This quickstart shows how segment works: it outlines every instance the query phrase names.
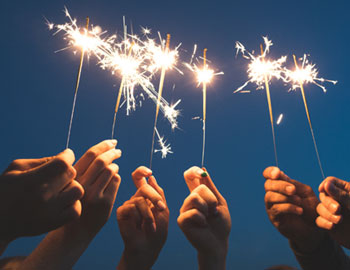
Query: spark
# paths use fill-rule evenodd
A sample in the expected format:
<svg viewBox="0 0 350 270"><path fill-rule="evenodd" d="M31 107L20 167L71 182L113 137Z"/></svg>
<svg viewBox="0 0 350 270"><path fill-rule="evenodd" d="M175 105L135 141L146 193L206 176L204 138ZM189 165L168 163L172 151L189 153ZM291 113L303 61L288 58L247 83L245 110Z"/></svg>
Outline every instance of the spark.
<svg viewBox="0 0 350 270"><path fill-rule="evenodd" d="M287 81L291 84L291 86L290 90L295 90L299 88L300 88L300 83L304 85L309 83L314 84L321 88L325 93L328 90L322 84L322 83L327 82L329 82L335 85L337 81L320 78L318 76L318 71L315 64L310 63L308 59L308 55L304 54L302 58L299 59L303 62L302 63L300 67L296 67L294 70L290 70L286 69L286 77Z"/></svg>
<svg viewBox="0 0 350 270"><path fill-rule="evenodd" d="M287 60L287 56L283 56L276 60L265 59L270 50L270 47L274 44L267 37L263 37L265 45L265 49L259 56L254 56L253 52L251 53L246 50L243 44L237 41L235 47L237 56L240 52L244 58L250 61L247 71L249 80L245 82L242 86L235 90L234 93L242 91L249 83L253 83L257 86L256 90L264 89L265 77L267 78L268 84L273 78L285 80L284 74L284 70L282 66Z"/></svg>
<svg viewBox="0 0 350 270"><path fill-rule="evenodd" d="M277 125L280 125L281 121L282 123L283 117L285 115L282 114L280 114L276 122Z"/></svg>
<svg viewBox="0 0 350 270"><path fill-rule="evenodd" d="M165 138L160 136L158 131L156 127L155 130L155 131L158 138L158 143L160 147L160 149L155 149L154 153L160 152L162 156L162 159L166 158L168 154L174 153L171 151L171 147L170 144L166 144L166 140L163 139Z"/></svg>

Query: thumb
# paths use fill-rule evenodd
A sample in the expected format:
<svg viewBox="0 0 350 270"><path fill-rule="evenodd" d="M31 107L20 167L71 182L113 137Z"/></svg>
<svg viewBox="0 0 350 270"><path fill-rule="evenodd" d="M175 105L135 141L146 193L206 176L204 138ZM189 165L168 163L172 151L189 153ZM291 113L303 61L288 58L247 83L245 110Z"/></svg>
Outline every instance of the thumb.
<svg viewBox="0 0 350 270"><path fill-rule="evenodd" d="M64 179L65 178L72 179L76 176L76 172L72 165L75 159L73 151L68 148L54 157L48 162L42 165L30 170L25 172L39 180L45 181L50 178L65 175Z"/></svg>
<svg viewBox="0 0 350 270"><path fill-rule="evenodd" d="M324 187L325 191L344 206L350 209L350 184L347 182L334 177L329 177L325 180Z"/></svg>

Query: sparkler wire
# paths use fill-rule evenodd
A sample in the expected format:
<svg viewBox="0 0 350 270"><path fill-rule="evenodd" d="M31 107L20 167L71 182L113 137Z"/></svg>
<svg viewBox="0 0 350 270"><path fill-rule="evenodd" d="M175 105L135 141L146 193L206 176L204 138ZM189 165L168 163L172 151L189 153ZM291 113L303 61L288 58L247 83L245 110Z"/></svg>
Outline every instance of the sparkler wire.
<svg viewBox="0 0 350 270"><path fill-rule="evenodd" d="M85 50L83 46L81 49L80 65L79 63L79 65L77 77L76 82L75 92L73 102L72 110L71 114L69 127L66 145L66 148L70 147L69 146L70 137L71 133L72 124L74 116L76 101L78 91L80 80L83 63L84 56L85 54ZM88 33L89 21L89 17L87 17L86 20L86 33Z"/></svg>
<svg viewBox="0 0 350 270"><path fill-rule="evenodd" d="M277 153L276 142L274 126L273 114L272 109L270 91L267 76L268 75L264 74L265 82L266 93L267 97L269 112L271 125L273 140L274 148L274 152L276 165L278 168L278 160ZM261 43L260 47L262 56L264 55L263 46Z"/></svg>
<svg viewBox="0 0 350 270"><path fill-rule="evenodd" d="M203 81L203 135L202 152L202 157L201 166L203 169L204 165L205 147L206 131L206 83L207 82ZM206 64L206 55L207 49L205 48L203 52L203 67L205 70Z"/></svg>
<svg viewBox="0 0 350 270"><path fill-rule="evenodd" d="M157 101L156 112L155 116L153 132L152 141L151 151L150 158L150 164L149 168L151 169L152 167L152 163L154 148L154 144L156 132L156 128L159 111L160 102L161 100L164 82L166 70L166 68L167 67L163 66L161 72L160 80L159 85L158 97ZM165 50L167 51L169 49L170 41L170 34L167 34L167 38Z"/></svg>
<svg viewBox="0 0 350 270"><path fill-rule="evenodd" d="M113 139L114 135L116 119L116 117L120 104L121 97L123 86L124 88L125 79L125 75L123 75L119 90L117 99L115 109L114 118L112 128L112 134L111 138ZM128 57L130 57L132 50L132 49L134 45L134 41L129 48Z"/></svg>
<svg viewBox="0 0 350 270"><path fill-rule="evenodd" d="M322 176L323 179L325 179L325 177L319 154L319 153L313 129L310 116L306 99L304 89L303 84L300 80L300 87L304 104L308 121L312 137L316 154L318 162ZM294 62L297 69L299 69L296 57L293 55Z"/></svg>

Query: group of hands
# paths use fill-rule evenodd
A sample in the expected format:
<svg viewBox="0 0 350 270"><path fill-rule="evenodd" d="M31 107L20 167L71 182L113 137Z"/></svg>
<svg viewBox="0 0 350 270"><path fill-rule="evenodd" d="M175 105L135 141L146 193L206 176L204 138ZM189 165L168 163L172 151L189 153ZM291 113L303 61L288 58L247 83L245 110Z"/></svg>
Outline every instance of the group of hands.
<svg viewBox="0 0 350 270"><path fill-rule="evenodd" d="M290 241L291 245L297 248L299 252L309 254L320 248L327 237L331 237L335 242L344 247L350 248L350 183L334 177L328 177L322 181L318 188L319 194L319 199L310 186L292 179L277 167L267 167L263 173L265 180L265 204L267 213L270 220L280 233Z"/></svg>
<svg viewBox="0 0 350 270"><path fill-rule="evenodd" d="M20 237L37 235L49 232L38 246L20 265L18 269L71 269L96 235L110 217L121 181L118 165L112 162L122 156L121 150L116 148L117 140L106 140L92 147L73 165L75 158L70 148L53 157L37 159L21 159L13 161L7 169L0 177L0 216L7 218L0 225L0 254L4 251L8 243ZM163 189L159 186L150 169L141 166L132 173L132 179L137 189L134 195L117 209L117 219L121 236L124 242L124 249L117 270L149 270L156 261L166 241L168 231L169 211ZM231 219L226 201L215 186L207 171L193 166L183 174L190 193L184 201L177 221L179 226L188 240L197 251L199 269L224 269L228 247L228 239L231 227Z"/></svg>

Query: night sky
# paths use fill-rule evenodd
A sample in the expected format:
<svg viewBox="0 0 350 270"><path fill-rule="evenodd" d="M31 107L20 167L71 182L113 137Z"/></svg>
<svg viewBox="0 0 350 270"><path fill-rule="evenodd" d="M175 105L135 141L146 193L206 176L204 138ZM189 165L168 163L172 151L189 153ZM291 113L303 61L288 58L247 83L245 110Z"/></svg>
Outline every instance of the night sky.
<svg viewBox="0 0 350 270"><path fill-rule="evenodd" d="M305 90L321 158L326 175L333 175L346 180L350 176L348 169L350 145L349 140L350 99L349 86L349 1L326 0L262 1L139 1L15 1L4 0L1 5L1 97L0 101L1 149L0 167L3 171L13 159L49 156L64 150L79 59L71 50L58 53L53 52L67 45L61 35L53 36L45 24L44 16L54 23L62 23L66 21L63 11L65 5L82 26L87 15L93 25L99 25L111 34L122 30L122 16L126 15L126 20L136 34L143 25L165 36L168 32L172 34L171 47L181 42L180 55L183 61L189 60L194 43L200 49L208 48L208 56L216 70L224 71L225 75L216 77L207 92L207 131L206 166L217 186L228 202L232 221L227 269L261 269L276 264L297 265L287 241L276 231L267 218L264 205L263 168L274 164L273 146L265 91L261 90L246 94L233 94L234 90L246 81L247 61L240 57L235 58L234 41L240 41L250 50L258 50L263 36L267 35L273 41L270 56L276 58L288 54L288 62L292 65L292 54L299 56L309 52L320 71L319 76L340 81L337 85L326 84L328 90L326 94L314 85L306 86ZM201 166L202 122L191 119L202 114L202 93L189 71L182 75L168 71L163 96L172 103L181 98L179 128L172 133L169 123L160 115L158 128L171 144L174 153L164 160L156 153L153 162L153 171L160 185L164 188L171 213L168 239L153 269L195 269L197 263L195 251L185 238L176 223L180 207L189 192L183 178L183 171L194 165ZM275 130L280 167L293 178L312 186L315 191L322 179L318 166L300 92L290 92L280 81L271 84L272 103L275 119L283 112L285 118ZM99 68L94 57L84 63L70 145L78 158L91 146L110 137L114 106L120 79ZM155 109L154 103L148 99L128 117L123 107L118 114L116 136L124 155L118 161L122 183L117 196L116 208L136 192L129 174L139 165L148 165ZM73 269L114 269L123 250L114 210L110 219ZM7 249L5 256L29 254L42 237L17 239ZM159 85L156 77L154 84Z"/></svg>

